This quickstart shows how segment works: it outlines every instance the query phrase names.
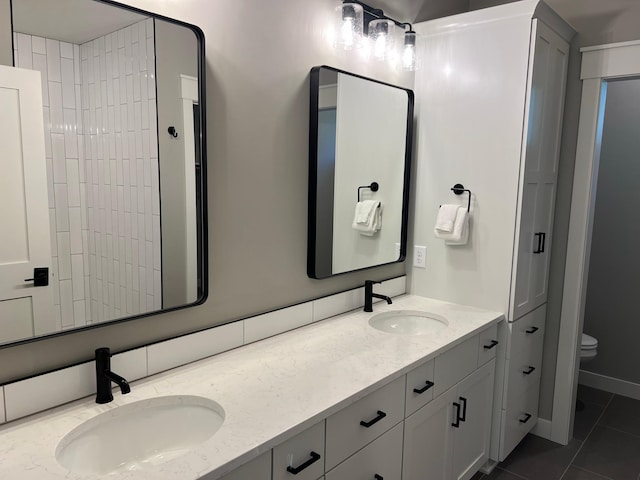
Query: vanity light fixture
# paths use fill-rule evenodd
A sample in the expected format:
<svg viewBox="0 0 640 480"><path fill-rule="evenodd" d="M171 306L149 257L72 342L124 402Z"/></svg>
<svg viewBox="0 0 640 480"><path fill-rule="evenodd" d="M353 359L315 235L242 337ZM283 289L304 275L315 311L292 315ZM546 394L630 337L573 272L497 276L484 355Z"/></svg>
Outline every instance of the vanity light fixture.
<svg viewBox="0 0 640 480"><path fill-rule="evenodd" d="M385 15L382 9L377 9L357 0L343 0L342 4L336 8L336 17L338 24L337 30L338 34L334 46L347 50L358 48L364 48L366 58L371 53L376 60L388 60L393 61L397 57L396 40L398 30L402 28L404 38L401 64L403 69L412 71L416 69L416 33L412 28L412 24L401 22Z"/></svg>

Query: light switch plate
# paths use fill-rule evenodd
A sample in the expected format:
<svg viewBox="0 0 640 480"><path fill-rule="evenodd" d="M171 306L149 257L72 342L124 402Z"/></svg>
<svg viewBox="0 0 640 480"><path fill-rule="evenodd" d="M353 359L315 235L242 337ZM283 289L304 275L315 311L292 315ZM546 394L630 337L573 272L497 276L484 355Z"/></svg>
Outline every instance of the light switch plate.
<svg viewBox="0 0 640 480"><path fill-rule="evenodd" d="M426 246L414 245L414 253L413 266L420 268L426 268Z"/></svg>

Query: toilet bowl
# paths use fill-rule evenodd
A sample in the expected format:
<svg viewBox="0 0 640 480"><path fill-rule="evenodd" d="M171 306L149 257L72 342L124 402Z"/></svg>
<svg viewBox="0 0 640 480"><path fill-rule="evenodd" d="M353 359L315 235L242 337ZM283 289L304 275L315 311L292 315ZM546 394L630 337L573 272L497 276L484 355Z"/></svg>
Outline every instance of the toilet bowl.
<svg viewBox="0 0 640 480"><path fill-rule="evenodd" d="M597 339L587 334L582 333L581 341L580 360L581 364L589 361L596 357L597 353L597 349L598 343Z"/></svg>

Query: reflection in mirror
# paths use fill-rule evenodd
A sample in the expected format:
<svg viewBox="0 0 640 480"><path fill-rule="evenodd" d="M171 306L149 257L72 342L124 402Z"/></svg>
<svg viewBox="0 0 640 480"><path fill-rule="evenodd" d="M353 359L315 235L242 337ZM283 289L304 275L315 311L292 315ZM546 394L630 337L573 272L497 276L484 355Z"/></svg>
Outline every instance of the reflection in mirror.
<svg viewBox="0 0 640 480"><path fill-rule="evenodd" d="M406 248L409 183L413 113L413 91L407 90L322 65L311 70L310 142L308 275L313 278L324 278L338 274L404 260Z"/></svg>
<svg viewBox="0 0 640 480"><path fill-rule="evenodd" d="M107 2L88 0L12 0L15 68L3 67L0 71L0 106L4 138L0 151L2 159L0 220L5 228L0 245L0 345L16 341L201 302L206 294L204 263L204 173L202 35L195 27Z"/></svg>

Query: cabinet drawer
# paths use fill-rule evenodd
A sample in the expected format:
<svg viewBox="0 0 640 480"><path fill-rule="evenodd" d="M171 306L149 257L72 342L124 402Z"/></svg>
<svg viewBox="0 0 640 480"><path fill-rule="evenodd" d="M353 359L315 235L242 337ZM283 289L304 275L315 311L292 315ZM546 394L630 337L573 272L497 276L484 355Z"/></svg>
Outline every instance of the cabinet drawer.
<svg viewBox="0 0 640 480"><path fill-rule="evenodd" d="M242 466L234 470L230 473L220 479L221 480L245 480L249 479L254 480L271 480L271 453L270 451L266 453ZM205 475L202 480L206 480L207 476Z"/></svg>
<svg viewBox="0 0 640 480"><path fill-rule="evenodd" d="M273 449L273 480L315 480L322 476L324 472L325 462L324 454L325 434L325 429L324 420ZM295 474L287 470L288 466L292 469L301 469L299 473Z"/></svg>
<svg viewBox="0 0 640 480"><path fill-rule="evenodd" d="M501 433L500 452L500 456L499 460L503 461L525 436L535 425L537 421L538 415L539 385L535 384L531 389L527 390L515 401L513 405L502 411L502 422L503 428Z"/></svg>
<svg viewBox="0 0 640 480"><path fill-rule="evenodd" d="M498 348L498 325L494 323L494 325L481 332L478 336L479 341L478 348L478 361L477 365L481 366L496 357L496 352Z"/></svg>
<svg viewBox="0 0 640 480"><path fill-rule="evenodd" d="M543 344L543 338L541 335L528 340L520 351L514 353L508 361L508 374L505 385L503 399L504 405L509 406L521 396L524 391L529 390L539 384L541 375Z"/></svg>
<svg viewBox="0 0 640 480"><path fill-rule="evenodd" d="M405 417L410 415L429 402L433 399L434 373L434 365L435 361L432 360L416 368L407 374L406 390L405 397Z"/></svg>
<svg viewBox="0 0 640 480"><path fill-rule="evenodd" d="M402 467L403 425L399 424L326 474L326 480L372 480L377 475L386 480L400 479Z"/></svg>
<svg viewBox="0 0 640 480"><path fill-rule="evenodd" d="M350 406L327 418L326 433L326 470L331 469L346 458L369 443L402 420L404 415L404 403L405 377L403 376L363 398Z"/></svg>
<svg viewBox="0 0 640 480"><path fill-rule="evenodd" d="M515 322L510 324L511 332L511 338L507 350L506 358L511 358L516 355L537 339L544 337L546 313L546 303L528 314L519 319Z"/></svg>
<svg viewBox="0 0 640 480"><path fill-rule="evenodd" d="M433 396L436 397L440 395L476 369L478 360L478 337L475 336L467 340L436 357L434 368L434 379Z"/></svg>

